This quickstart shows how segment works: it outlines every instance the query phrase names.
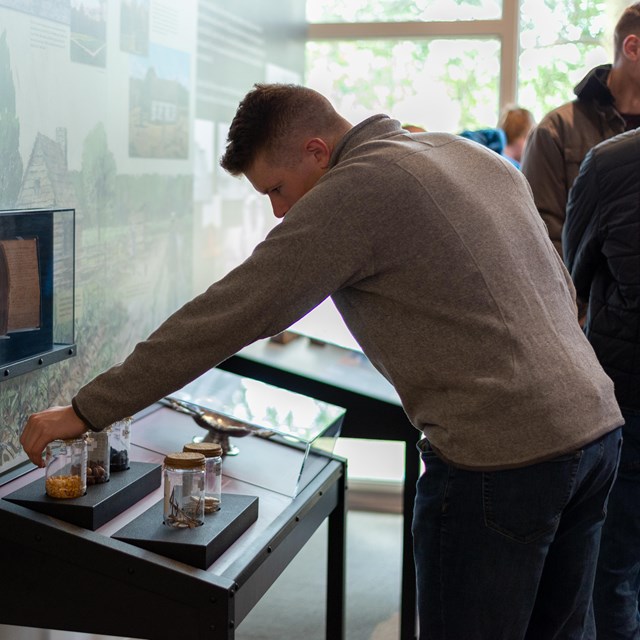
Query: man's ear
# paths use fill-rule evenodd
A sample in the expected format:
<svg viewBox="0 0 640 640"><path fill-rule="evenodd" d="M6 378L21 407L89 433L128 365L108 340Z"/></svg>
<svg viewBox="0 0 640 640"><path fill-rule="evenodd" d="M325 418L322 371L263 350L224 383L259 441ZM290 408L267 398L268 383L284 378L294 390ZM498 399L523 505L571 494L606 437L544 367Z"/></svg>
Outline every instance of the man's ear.
<svg viewBox="0 0 640 640"><path fill-rule="evenodd" d="M325 169L328 167L331 155L331 150L325 141L320 138L312 138L307 141L305 145L305 152L313 155L315 161L319 164L320 168Z"/></svg>
<svg viewBox="0 0 640 640"><path fill-rule="evenodd" d="M622 50L626 58L630 60L635 62L640 60L640 38L633 34L629 34L623 41Z"/></svg>

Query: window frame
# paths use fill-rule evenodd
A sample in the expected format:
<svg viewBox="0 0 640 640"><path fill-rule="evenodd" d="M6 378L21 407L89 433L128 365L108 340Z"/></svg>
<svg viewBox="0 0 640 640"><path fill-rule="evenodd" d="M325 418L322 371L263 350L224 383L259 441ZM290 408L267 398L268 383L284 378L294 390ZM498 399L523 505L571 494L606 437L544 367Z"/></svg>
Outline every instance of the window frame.
<svg viewBox="0 0 640 640"><path fill-rule="evenodd" d="M492 38L500 41L499 106L501 110L506 104L517 102L520 14L520 0L503 0L502 18L493 20L472 20L415 22L311 23L307 24L307 41L385 39L479 38L479 39Z"/></svg>

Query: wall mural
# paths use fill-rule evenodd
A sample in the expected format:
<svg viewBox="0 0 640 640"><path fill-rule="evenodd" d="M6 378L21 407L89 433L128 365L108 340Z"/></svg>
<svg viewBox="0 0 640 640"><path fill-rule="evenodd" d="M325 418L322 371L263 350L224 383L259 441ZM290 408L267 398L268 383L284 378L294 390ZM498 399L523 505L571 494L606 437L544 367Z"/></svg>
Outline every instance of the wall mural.
<svg viewBox="0 0 640 640"><path fill-rule="evenodd" d="M0 478L25 462L18 436L28 414L55 404L66 404L82 384L117 362L174 310L244 259L274 223L268 207L245 182L222 174L217 165L230 120L240 99L256 81L301 81L304 56L300 25L304 23L304 3L284 0L276 20L260 0L182 0L179 4L166 0L23 0L0 0L0 209L58 207L76 209L76 259L75 332L78 354L75 358L0 383ZM283 33L291 29L291 46L282 47Z"/></svg>

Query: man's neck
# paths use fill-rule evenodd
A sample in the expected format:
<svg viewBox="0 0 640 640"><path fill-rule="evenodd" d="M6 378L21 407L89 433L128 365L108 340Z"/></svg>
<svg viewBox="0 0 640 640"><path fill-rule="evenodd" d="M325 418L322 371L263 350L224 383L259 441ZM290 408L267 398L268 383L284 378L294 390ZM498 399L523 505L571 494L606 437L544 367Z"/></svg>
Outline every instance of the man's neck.
<svg viewBox="0 0 640 640"><path fill-rule="evenodd" d="M614 66L611 70L607 79L607 84L609 89L615 100L615 104L618 111L623 114L640 114L640 84L629 74L624 72L623 68Z"/></svg>

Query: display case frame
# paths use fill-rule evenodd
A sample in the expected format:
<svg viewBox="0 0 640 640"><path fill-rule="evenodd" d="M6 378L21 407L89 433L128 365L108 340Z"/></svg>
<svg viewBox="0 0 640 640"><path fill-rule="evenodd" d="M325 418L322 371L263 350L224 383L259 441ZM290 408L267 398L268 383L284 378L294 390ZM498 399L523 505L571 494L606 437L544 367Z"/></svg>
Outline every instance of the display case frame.
<svg viewBox="0 0 640 640"><path fill-rule="evenodd" d="M46 209L17 209L0 211L0 381L7 380L76 355L75 332L75 210L68 208L50 208Z"/></svg>

